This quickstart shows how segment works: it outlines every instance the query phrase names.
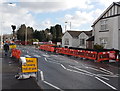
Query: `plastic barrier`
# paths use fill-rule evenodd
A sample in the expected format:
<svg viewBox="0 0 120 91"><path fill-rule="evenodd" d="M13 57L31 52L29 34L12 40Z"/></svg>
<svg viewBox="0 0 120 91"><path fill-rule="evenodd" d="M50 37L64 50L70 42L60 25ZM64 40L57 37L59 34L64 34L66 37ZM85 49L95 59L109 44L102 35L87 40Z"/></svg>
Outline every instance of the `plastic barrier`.
<svg viewBox="0 0 120 91"><path fill-rule="evenodd" d="M97 56L97 52L95 51L85 51L85 53L84 57L88 59L96 60Z"/></svg>
<svg viewBox="0 0 120 91"><path fill-rule="evenodd" d="M98 50L89 49L77 48L72 48L72 46L69 50L69 48L65 48L61 47L63 48L58 48L51 46L53 45L48 46L50 45L41 45L39 49L45 50L48 51L55 52L61 54L73 56L78 57L89 59L96 60L98 62L104 61L107 60L113 60L120 61L119 56L118 49L117 51L112 49L108 49Z"/></svg>
<svg viewBox="0 0 120 91"><path fill-rule="evenodd" d="M12 49L12 57L14 57L18 59L20 58L21 52L20 50L16 49Z"/></svg>
<svg viewBox="0 0 120 91"><path fill-rule="evenodd" d="M116 52L114 51L109 51L105 52L100 52L99 51L98 56L97 59L98 57L97 62L108 60L116 60Z"/></svg>

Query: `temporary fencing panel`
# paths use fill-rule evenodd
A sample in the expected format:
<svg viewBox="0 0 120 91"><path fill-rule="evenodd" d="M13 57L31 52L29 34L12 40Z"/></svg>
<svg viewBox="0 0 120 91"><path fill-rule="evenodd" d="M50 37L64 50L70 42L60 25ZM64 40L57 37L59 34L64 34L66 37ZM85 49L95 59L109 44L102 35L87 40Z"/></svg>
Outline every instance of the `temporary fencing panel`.
<svg viewBox="0 0 120 91"><path fill-rule="evenodd" d="M21 52L20 50L16 49L12 49L12 57L14 57L18 59L20 58Z"/></svg>

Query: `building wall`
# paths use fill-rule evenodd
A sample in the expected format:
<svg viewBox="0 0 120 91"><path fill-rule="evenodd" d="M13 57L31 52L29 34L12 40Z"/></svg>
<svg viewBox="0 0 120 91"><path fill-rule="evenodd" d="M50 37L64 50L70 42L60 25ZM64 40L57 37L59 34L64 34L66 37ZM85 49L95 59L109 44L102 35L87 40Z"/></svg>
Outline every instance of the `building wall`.
<svg viewBox="0 0 120 91"><path fill-rule="evenodd" d="M79 45L79 48L86 48L86 44L87 44L86 41L89 37L83 32L79 35L79 43L78 41ZM85 44L85 45L81 45L80 43L80 39L86 39L84 40Z"/></svg>
<svg viewBox="0 0 120 91"><path fill-rule="evenodd" d="M101 44L101 41L99 40L106 39L107 41L107 45L106 43L105 48L109 48L107 49L112 48L118 49L118 16L116 16L114 17L108 18L99 20L95 25L94 27L95 31L95 40L94 44L97 44L95 43L100 44ZM108 29L104 31L101 31L101 21L103 20L107 20L107 24L106 22Z"/></svg>
<svg viewBox="0 0 120 91"><path fill-rule="evenodd" d="M79 39L77 38L72 38L72 46L70 47L78 47L79 45Z"/></svg>
<svg viewBox="0 0 120 91"><path fill-rule="evenodd" d="M67 47L73 46L72 45L72 36L67 32L63 35L62 40L62 47L68 46ZM66 45L65 43L65 39L69 39L69 45Z"/></svg>
<svg viewBox="0 0 120 91"><path fill-rule="evenodd" d="M120 51L120 16L118 16L118 48Z"/></svg>

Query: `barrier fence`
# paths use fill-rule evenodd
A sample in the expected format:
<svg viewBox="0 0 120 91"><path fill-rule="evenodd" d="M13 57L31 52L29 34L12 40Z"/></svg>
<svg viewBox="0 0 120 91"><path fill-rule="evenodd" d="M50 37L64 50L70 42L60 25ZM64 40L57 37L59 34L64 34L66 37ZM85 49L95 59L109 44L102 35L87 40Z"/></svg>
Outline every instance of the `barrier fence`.
<svg viewBox="0 0 120 91"><path fill-rule="evenodd" d="M14 57L18 59L20 58L21 52L20 50L16 49L12 49L12 57Z"/></svg>
<svg viewBox="0 0 120 91"><path fill-rule="evenodd" d="M77 57L84 58L92 60L96 60L94 61L99 62L107 60L115 60L116 62L120 61L119 55L119 51L117 50L110 49L98 50L89 49L77 48L69 48L57 47L46 45L40 45L39 49L41 49L47 51L55 52L61 54L73 56Z"/></svg>

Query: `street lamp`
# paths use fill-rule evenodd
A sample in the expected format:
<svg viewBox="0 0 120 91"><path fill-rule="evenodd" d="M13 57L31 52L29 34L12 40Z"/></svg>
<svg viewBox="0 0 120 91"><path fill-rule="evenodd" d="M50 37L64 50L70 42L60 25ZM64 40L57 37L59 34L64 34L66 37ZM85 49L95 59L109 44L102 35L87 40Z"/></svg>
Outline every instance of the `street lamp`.
<svg viewBox="0 0 120 91"><path fill-rule="evenodd" d="M27 45L27 28L26 26L25 35L25 45Z"/></svg>
<svg viewBox="0 0 120 91"><path fill-rule="evenodd" d="M67 28L67 25L66 24L68 23L70 23L70 31L71 29L71 22L64 22L66 23L65 25L65 32Z"/></svg>

